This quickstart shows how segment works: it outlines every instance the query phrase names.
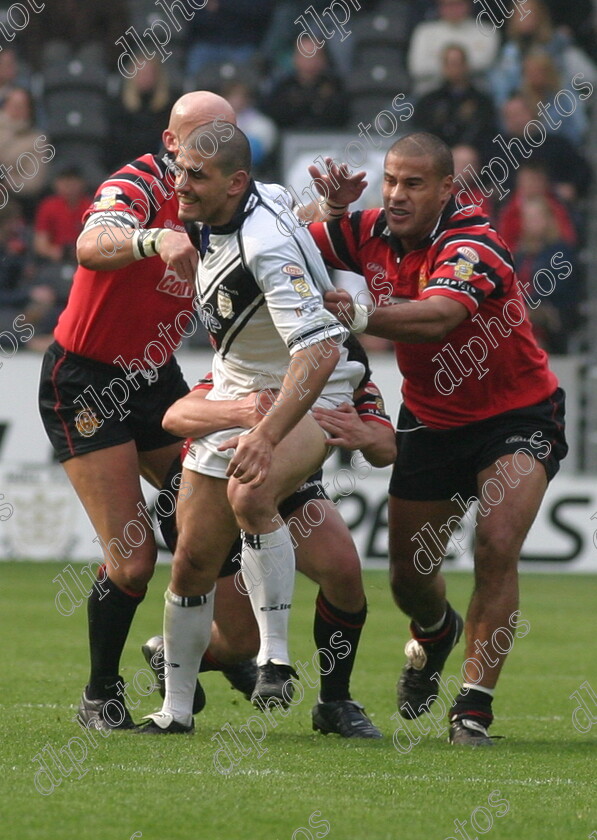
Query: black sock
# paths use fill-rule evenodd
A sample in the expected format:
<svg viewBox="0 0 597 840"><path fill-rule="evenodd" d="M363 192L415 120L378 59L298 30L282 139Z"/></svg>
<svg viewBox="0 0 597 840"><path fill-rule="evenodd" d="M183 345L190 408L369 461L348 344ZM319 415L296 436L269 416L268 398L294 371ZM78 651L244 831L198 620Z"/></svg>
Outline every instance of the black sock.
<svg viewBox="0 0 597 840"><path fill-rule="evenodd" d="M446 613L442 625L439 629L429 632L423 632L417 622L413 620L410 628L413 636L416 640L431 643L441 642L445 640L447 641L455 620L455 612L448 602L446 602Z"/></svg>
<svg viewBox="0 0 597 840"><path fill-rule="evenodd" d="M203 655L200 667L198 672L215 671L221 671L226 670L226 666L218 660L207 650Z"/></svg>
<svg viewBox="0 0 597 840"><path fill-rule="evenodd" d="M135 612L145 593L135 596L122 591L109 577L103 580L104 565L98 571L98 579L101 575L103 593L100 594L99 587L93 587L88 599L88 621L91 669L87 691L88 699L97 699L116 694L115 686L119 672L120 658Z"/></svg>
<svg viewBox="0 0 597 840"><path fill-rule="evenodd" d="M333 659L334 665L330 673L324 673L330 670L331 659L327 654L320 654L320 698L322 702L350 699L349 684L361 633L366 618L367 608L366 603L360 611L353 613L343 611L334 606L328 601L320 590L316 602L316 609L314 623L314 638L318 649L329 651Z"/></svg>
<svg viewBox="0 0 597 840"><path fill-rule="evenodd" d="M472 689L467 690L461 689L460 693L456 697L449 713L450 720L468 718L476 721L487 728L493 722L492 705L492 697L483 691Z"/></svg>

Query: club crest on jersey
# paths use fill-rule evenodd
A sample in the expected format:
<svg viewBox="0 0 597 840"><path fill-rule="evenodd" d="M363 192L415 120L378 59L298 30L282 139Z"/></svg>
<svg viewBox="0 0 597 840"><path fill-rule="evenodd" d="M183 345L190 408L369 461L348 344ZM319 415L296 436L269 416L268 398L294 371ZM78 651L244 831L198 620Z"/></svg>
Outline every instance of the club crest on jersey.
<svg viewBox="0 0 597 840"><path fill-rule="evenodd" d="M456 264L454 268L454 273L459 279L467 281L471 277L474 268L473 264L466 259L459 259Z"/></svg>
<svg viewBox="0 0 597 840"><path fill-rule="evenodd" d="M99 421L94 411L87 406L87 407L80 411L75 418L75 426L80 435L84 437L90 437L95 433L96 429L100 428L104 421Z"/></svg>
<svg viewBox="0 0 597 840"><path fill-rule="evenodd" d="M467 261L473 264L473 265L479 262L480 260L479 254L472 248L467 246L463 246L457 249L457 253Z"/></svg>
<svg viewBox="0 0 597 840"><path fill-rule="evenodd" d="M233 302L229 293L220 288L217 293L217 313L227 320L233 315Z"/></svg>
<svg viewBox="0 0 597 840"><path fill-rule="evenodd" d="M418 281L419 293L427 286L429 278L425 266L420 268L419 277L419 283Z"/></svg>

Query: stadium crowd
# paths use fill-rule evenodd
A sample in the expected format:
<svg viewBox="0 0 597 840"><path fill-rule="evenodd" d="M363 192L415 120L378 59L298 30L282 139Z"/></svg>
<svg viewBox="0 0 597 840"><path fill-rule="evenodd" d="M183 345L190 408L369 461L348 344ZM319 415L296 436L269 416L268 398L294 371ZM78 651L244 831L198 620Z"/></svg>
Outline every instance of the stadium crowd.
<svg viewBox="0 0 597 840"><path fill-rule="evenodd" d="M533 153L510 169L502 200L484 177L466 180L469 197L482 205L517 258L522 276L531 280L557 250L575 266L569 280L536 311L529 312L539 343L551 353L581 351L584 279L582 254L586 239L586 201L593 179L586 151L593 87L597 80L597 38L592 0L529 0L500 3L506 11L500 21L469 0L381 0L343 5L352 12L343 26L332 27L327 0L312 0L308 16L301 0L211 0L199 10L163 0L94 0L83 4L66 0L31 16L27 27L0 50L0 333L22 312L36 329L27 350L46 350L57 317L66 302L75 265L74 245L81 228L81 216L100 180L132 157L160 144L160 133L174 101L185 91L210 88L228 98L238 115L238 124L249 138L258 177L283 182L279 154L285 131L341 131L357 137L357 123L388 107L399 90L414 107L413 116L399 130L421 129L435 133L454 149L460 173L479 173L499 151L493 140L499 133L510 150L531 144ZM171 35L161 52L151 57L147 29L162 22ZM117 70L125 49L137 64L129 79ZM381 339L370 339L369 350L391 346ZM0 23L10 8L4 1ZM193 341L205 341L202 332Z"/></svg>

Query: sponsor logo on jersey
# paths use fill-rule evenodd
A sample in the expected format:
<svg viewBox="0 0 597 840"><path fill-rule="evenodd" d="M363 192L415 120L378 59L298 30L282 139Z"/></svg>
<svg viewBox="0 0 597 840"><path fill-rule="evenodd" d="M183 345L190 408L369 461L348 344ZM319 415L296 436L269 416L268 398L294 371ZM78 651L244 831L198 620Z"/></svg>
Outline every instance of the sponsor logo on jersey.
<svg viewBox="0 0 597 840"><path fill-rule="evenodd" d="M217 313L227 320L233 315L233 304L232 299L229 293L221 288L219 288L217 294Z"/></svg>
<svg viewBox="0 0 597 840"><path fill-rule="evenodd" d="M100 198L108 198L118 196L121 192L120 188L116 186L107 186L102 189L100 193Z"/></svg>
<svg viewBox="0 0 597 840"><path fill-rule="evenodd" d="M470 278L473 272L474 268L472 263L465 259L459 259L456 264L454 268L454 274L459 278L466 281Z"/></svg>
<svg viewBox="0 0 597 840"><path fill-rule="evenodd" d="M291 283L296 293L302 298L309 298L313 296L313 294L309 285L303 276L299 277L296 277L291 280Z"/></svg>
<svg viewBox="0 0 597 840"><path fill-rule="evenodd" d="M457 249L457 253L462 256L466 260L473 264L479 263L480 259L479 254L473 248L466 246L462 246Z"/></svg>
<svg viewBox="0 0 597 840"><path fill-rule="evenodd" d="M515 435L510 437L505 441L506 443L521 442L529 443L530 439L522 436L520 435Z"/></svg>
<svg viewBox="0 0 597 840"><path fill-rule="evenodd" d="M180 298L191 298L193 295L193 288L185 281L180 279L174 270L170 268L166 268L165 273L156 286L156 290Z"/></svg>
<svg viewBox="0 0 597 840"><path fill-rule="evenodd" d="M304 276L305 272L303 268L295 264L287 263L282 268L282 272L291 276L296 277L300 277Z"/></svg>
<svg viewBox="0 0 597 840"><path fill-rule="evenodd" d="M176 223L168 219L164 221L163 226L165 228L174 230L180 232L185 232L184 226L176 224Z"/></svg>
<svg viewBox="0 0 597 840"><path fill-rule="evenodd" d="M260 611L278 611L287 610L291 609L291 604L282 603L277 605L272 606L260 607Z"/></svg>
<svg viewBox="0 0 597 840"><path fill-rule="evenodd" d="M378 263L374 262L369 262L365 265L367 269L380 275L384 278L386 277L386 272L384 268Z"/></svg>
<svg viewBox="0 0 597 840"><path fill-rule="evenodd" d="M322 305L319 300L313 298L302 303L299 307L294 310L296 316L299 318L306 314L314 312L322 308Z"/></svg>

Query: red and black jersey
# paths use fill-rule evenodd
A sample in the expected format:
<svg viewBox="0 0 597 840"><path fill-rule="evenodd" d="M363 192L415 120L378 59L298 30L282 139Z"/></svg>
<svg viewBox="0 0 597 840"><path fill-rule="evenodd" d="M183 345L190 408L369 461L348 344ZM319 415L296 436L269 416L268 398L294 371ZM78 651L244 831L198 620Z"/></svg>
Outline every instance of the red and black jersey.
<svg viewBox="0 0 597 840"><path fill-rule="evenodd" d="M442 213L434 230L415 250L405 253L398 239L391 234L382 209L354 212L334 221L311 224L309 228L329 266L362 274L378 306L443 295L464 304L470 315L441 342L416 343L396 342L396 357L404 378L403 396L406 406L423 423L432 428L447 428L469 424L510 410L535 404L547 398L557 388L557 378L548 368L546 354L538 346L533 336L510 252L487 218L479 212L470 215L458 210L453 198Z"/></svg>
<svg viewBox="0 0 597 840"><path fill-rule="evenodd" d="M169 359L188 325L193 308L193 288L166 266L158 255L113 271L93 271L80 266L76 270L68 303L59 320L54 337L67 350L98 361L113 365L120 356L128 366L135 359L145 368L161 366ZM91 220L97 233L99 247L107 254L114 252L115 243L102 221L122 224L124 218L123 231L132 233L131 225L137 218L140 228L159 227L185 232L178 218L178 202L174 192L170 162L167 156L144 155L111 175L99 188L92 204L83 215L83 222Z"/></svg>

